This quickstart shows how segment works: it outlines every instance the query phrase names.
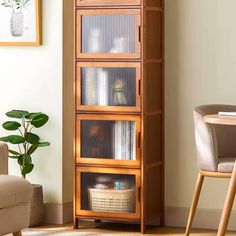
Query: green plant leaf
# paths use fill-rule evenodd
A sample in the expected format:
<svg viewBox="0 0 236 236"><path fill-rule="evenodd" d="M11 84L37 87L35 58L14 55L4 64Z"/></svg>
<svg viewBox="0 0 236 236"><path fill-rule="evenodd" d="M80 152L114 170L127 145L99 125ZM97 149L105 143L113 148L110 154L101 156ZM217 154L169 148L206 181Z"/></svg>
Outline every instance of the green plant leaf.
<svg viewBox="0 0 236 236"><path fill-rule="evenodd" d="M41 114L43 113L39 112L37 113L30 113L24 117L28 120L31 120Z"/></svg>
<svg viewBox="0 0 236 236"><path fill-rule="evenodd" d="M8 142L12 144L20 144L25 142L25 141L24 137L17 135L9 135L11 136L2 137L1 136L0 141Z"/></svg>
<svg viewBox="0 0 236 236"><path fill-rule="evenodd" d="M38 142L38 147L43 147L50 146L50 143L48 142L40 142L39 144Z"/></svg>
<svg viewBox="0 0 236 236"><path fill-rule="evenodd" d="M9 153L10 153L17 156L22 155L16 151L9 149Z"/></svg>
<svg viewBox="0 0 236 236"><path fill-rule="evenodd" d="M13 110L8 112L7 111L6 116L7 116L11 118L15 118L19 119L24 118L24 116L28 115L29 113L28 111L20 110Z"/></svg>
<svg viewBox="0 0 236 236"><path fill-rule="evenodd" d="M39 136L30 132L28 132L25 139L28 143L33 144L37 144L38 143L40 139Z"/></svg>
<svg viewBox="0 0 236 236"><path fill-rule="evenodd" d="M27 153L27 155L31 155L32 154L36 151L34 150L37 150L38 146L37 144L32 144L34 145L31 145Z"/></svg>
<svg viewBox="0 0 236 236"><path fill-rule="evenodd" d="M14 131L21 127L21 124L17 122L13 121L7 121L9 122L5 122L2 126L3 128L10 131Z"/></svg>
<svg viewBox="0 0 236 236"><path fill-rule="evenodd" d="M21 172L23 176L27 174L28 174L33 170L34 166L33 164L28 164L24 166Z"/></svg>
<svg viewBox="0 0 236 236"><path fill-rule="evenodd" d="M9 158L14 159L18 159L18 156L9 156Z"/></svg>
<svg viewBox="0 0 236 236"><path fill-rule="evenodd" d="M31 156L27 155L28 154L24 154L19 156L18 157L18 164L22 166L24 165L31 164L32 163L32 159Z"/></svg>
<svg viewBox="0 0 236 236"><path fill-rule="evenodd" d="M38 115L32 119L31 123L34 127L39 128L46 124L48 122L49 118L46 114L41 113L41 114Z"/></svg>
<svg viewBox="0 0 236 236"><path fill-rule="evenodd" d="M23 164L23 161L24 155L20 155L19 157L18 155L18 160L17 161L20 166L24 165Z"/></svg>
<svg viewBox="0 0 236 236"><path fill-rule="evenodd" d="M27 164L31 164L32 162L32 160L31 156L27 155L25 155L25 163Z"/></svg>

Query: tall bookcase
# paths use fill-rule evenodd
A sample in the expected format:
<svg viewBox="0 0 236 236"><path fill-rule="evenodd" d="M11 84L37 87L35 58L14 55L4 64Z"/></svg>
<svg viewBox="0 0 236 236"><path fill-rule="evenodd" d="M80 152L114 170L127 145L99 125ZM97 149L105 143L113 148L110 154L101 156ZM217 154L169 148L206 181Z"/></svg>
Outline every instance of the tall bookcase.
<svg viewBox="0 0 236 236"><path fill-rule="evenodd" d="M164 222L164 140L164 98L163 94L164 88L164 55L163 51L164 43L163 31L164 19L164 5L163 0L75 0L74 6L75 54L75 105L76 114L74 182L74 228L78 227L79 219L111 220L115 221L136 222L140 223L143 234L147 225L155 223L161 226Z"/></svg>

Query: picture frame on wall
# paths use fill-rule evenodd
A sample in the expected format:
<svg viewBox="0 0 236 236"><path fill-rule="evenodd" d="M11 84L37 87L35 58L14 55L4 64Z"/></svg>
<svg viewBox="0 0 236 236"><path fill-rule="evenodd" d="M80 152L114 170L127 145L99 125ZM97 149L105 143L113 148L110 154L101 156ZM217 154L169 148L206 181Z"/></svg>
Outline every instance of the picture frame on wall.
<svg viewBox="0 0 236 236"><path fill-rule="evenodd" d="M42 45L42 32L41 25L42 17L41 0L0 0L0 46L37 46Z"/></svg>

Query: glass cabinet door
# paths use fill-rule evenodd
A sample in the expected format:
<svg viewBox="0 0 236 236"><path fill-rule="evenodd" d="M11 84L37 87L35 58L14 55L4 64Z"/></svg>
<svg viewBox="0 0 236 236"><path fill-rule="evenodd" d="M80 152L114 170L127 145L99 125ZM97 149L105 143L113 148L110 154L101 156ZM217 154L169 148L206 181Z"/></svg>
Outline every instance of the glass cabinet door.
<svg viewBox="0 0 236 236"><path fill-rule="evenodd" d="M102 165L106 165L108 164L129 166L131 165L136 166L140 166L140 118L137 116L132 116L86 115L78 115L76 123L76 138L77 136L76 145L76 159L77 163L84 163Z"/></svg>
<svg viewBox="0 0 236 236"><path fill-rule="evenodd" d="M76 198L80 199L76 202L76 214L78 215L82 214L94 216L108 217L115 216L119 218L127 218L138 219L140 216L140 170L133 170L106 168L79 167L76 171L76 184L77 188Z"/></svg>
<svg viewBox="0 0 236 236"><path fill-rule="evenodd" d="M80 29L77 29L77 58L140 58L140 29L140 10L132 9L127 10L125 9L121 10L115 9L103 10L77 10L77 24Z"/></svg>
<svg viewBox="0 0 236 236"><path fill-rule="evenodd" d="M121 6L126 5L140 5L141 1L142 0L77 0L76 2L77 6L113 6L117 5Z"/></svg>
<svg viewBox="0 0 236 236"><path fill-rule="evenodd" d="M101 62L81 62L77 64L77 70L76 93L76 102L77 110L81 110L114 111L137 112L141 111L140 99L141 93L140 64L138 63L131 63Z"/></svg>

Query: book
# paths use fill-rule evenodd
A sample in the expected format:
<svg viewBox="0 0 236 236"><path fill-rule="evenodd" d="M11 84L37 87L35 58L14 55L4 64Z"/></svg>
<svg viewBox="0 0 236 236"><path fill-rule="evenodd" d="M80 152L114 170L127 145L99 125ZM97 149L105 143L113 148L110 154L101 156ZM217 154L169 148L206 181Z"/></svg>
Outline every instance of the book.
<svg viewBox="0 0 236 236"><path fill-rule="evenodd" d="M99 67L97 76L98 84L98 100L99 100L98 104L101 106L107 106L108 104L108 77L107 72L100 68Z"/></svg>

